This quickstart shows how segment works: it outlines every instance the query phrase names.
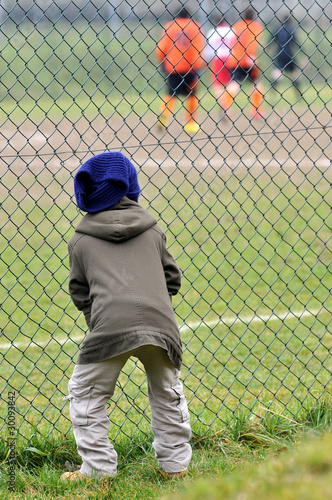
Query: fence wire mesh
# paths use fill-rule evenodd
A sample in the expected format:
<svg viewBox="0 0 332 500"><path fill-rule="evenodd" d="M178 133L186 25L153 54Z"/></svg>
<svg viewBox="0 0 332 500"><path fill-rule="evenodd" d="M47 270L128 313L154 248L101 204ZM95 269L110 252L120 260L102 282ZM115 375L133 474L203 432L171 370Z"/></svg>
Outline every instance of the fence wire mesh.
<svg viewBox="0 0 332 500"><path fill-rule="evenodd" d="M228 119L223 116L213 82L210 59L200 70L195 119L200 128L192 134L185 129L189 107L185 99L179 98L166 126L160 128L161 106L167 99L167 81L154 52L163 30L180 6L175 2L88 1L20 1L1 4L1 110L1 260L1 426L6 424L5 404L8 394L15 394L18 431L27 441L37 434L44 437L65 435L70 429L68 409L63 399L80 344L87 329L71 302L67 290L68 268L67 243L80 217L73 199L73 176L83 160L104 150L122 150L137 167L142 194L139 202L155 215L168 236L169 247L183 273L183 285L174 305L184 344L183 379L195 432L201 434L230 422L238 412L274 411L294 416L305 405L327 397L331 387L331 167L331 2L281 1L251 3L263 28L258 50L259 77L254 86L248 79L232 98ZM122 374L109 409L112 438L149 433L149 414L144 371L131 360ZM205 42L222 13L232 26L246 7L242 2L201 1L190 3L191 17L199 23ZM273 36L290 8L296 31L295 68L276 79L276 42ZM264 95L261 119L252 116L252 92L259 87Z"/></svg>

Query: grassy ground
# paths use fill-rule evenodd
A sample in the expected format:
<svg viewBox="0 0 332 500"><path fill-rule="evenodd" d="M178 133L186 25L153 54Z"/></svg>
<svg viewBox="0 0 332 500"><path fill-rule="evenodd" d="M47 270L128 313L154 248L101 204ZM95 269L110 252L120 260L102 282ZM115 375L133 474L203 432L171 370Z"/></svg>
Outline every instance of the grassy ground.
<svg viewBox="0 0 332 500"><path fill-rule="evenodd" d="M165 182L163 172L157 173L143 191L142 203L150 208L167 232L169 245L183 273L183 285L174 305L185 348L182 374L194 422L209 427L213 422L222 423L241 405L253 409L262 405L278 411L286 406L291 415L308 398L316 398L330 387L330 372L328 368L331 339L329 332L331 298L329 293L331 253L328 246L332 216L326 198L329 188L328 176L322 178L320 170L305 176L299 173L289 181L288 172L279 172L273 178L262 172L241 178L206 169L203 177L197 172L172 172L172 182ZM2 229L3 249L0 264L4 300L0 314L3 327L1 344L4 355L0 370L2 380L6 381L5 391L15 388L17 394L18 423L26 436L30 426L50 427L52 421L62 434L68 426L68 415L63 398L85 327L82 316L78 317L67 293L68 263L66 243L79 217L66 192L59 195L58 186L70 182L63 171L45 190L45 199L34 205L20 184L12 187L12 197L24 197ZM143 372L136 370L133 382L131 375L134 365L130 365L120 382L116 399L116 410L112 416L120 428L126 411L136 398L134 421L139 424L147 404L145 395L138 390L144 382ZM12 211L13 204L11 197L2 204L5 210ZM57 203L50 207L49 200L57 196ZM22 213L29 214L22 222ZM43 180L41 174L36 190ZM173 184L180 187L174 193ZM204 192L204 203L200 196Z"/></svg>
<svg viewBox="0 0 332 500"><path fill-rule="evenodd" d="M332 437L330 433L319 437L311 438L294 451L284 453L278 456L269 457L262 465L251 464L243 470L236 469L233 474L220 474L215 478L209 480L205 479L185 487L185 493L167 494L167 500L218 500L222 498L229 500L237 500L241 498L248 500L278 500L282 499L293 500L320 500L324 498L331 498L332 463L330 450L332 443Z"/></svg>
<svg viewBox="0 0 332 500"><path fill-rule="evenodd" d="M187 480L168 483L159 475L152 453L144 373L131 361L121 376L113 402L109 409L112 424L110 437L116 441L121 460L119 475L106 490L115 498L157 498L204 476L240 468L300 439L302 424L308 419L301 414L303 407L312 408L329 394L331 386L330 367L331 337L329 333L331 303L330 288L331 251L329 245L331 223L329 170L265 170L255 164L251 169L216 170L211 166L201 169L193 169L151 170L142 168L139 175L143 186L142 204L150 209L167 232L169 246L183 272L183 285L174 305L185 348L182 373L196 439L193 465ZM3 210L9 215L2 226L0 271L3 302L0 314L2 325L1 347L3 354L0 371L4 402L10 391L15 391L16 426L27 441L18 442L17 488L23 498L36 497L83 498L81 487L66 487L57 483L67 458L77 459L70 431L67 405L63 399L85 326L69 299L67 291L68 263L66 243L79 217L72 202L72 173L64 168L55 173L43 168L37 175L27 168L15 176L11 169L5 173L1 189ZM99 486L89 484L82 490L86 498L100 497ZM7 417L7 407L2 404L0 410L3 423ZM253 417L256 426L243 429ZM206 439L208 430L213 437ZM294 429L300 429L294 438Z"/></svg>
<svg viewBox="0 0 332 500"><path fill-rule="evenodd" d="M68 468L68 464L78 464L74 441L70 439L47 441L35 438L28 448L24 447L22 442L17 443L15 471L15 492L9 497L17 499L91 499L124 498L133 499L188 498L221 498L214 492L223 491L224 498L238 498L234 495L248 490L253 495L255 491L257 478L263 478L266 467L270 472L277 463L274 475L265 476L264 483L259 485L259 491L268 490L269 482L278 483L281 491L284 480L288 486L290 484L289 477L283 478L288 469L287 463L293 464L291 472L294 482L299 480L301 473L306 466L316 475L330 473L331 465L327 451L328 445L320 444L321 455L317 451L302 460L302 467L296 472L293 461L298 460L299 452L279 461L278 456L295 449L302 443L328 430L332 423L331 404L326 403L309 408L298 415L298 420L287 419L281 415L269 414L262 418L254 418L249 414L243 415L221 431L201 437L195 436L192 441L193 449L193 458L187 478L167 480L162 477L154 459L151 441L143 439L134 446L124 440L117 448L119 456L119 468L117 476L111 480L96 481L88 479L82 483L70 484L59 481L60 475ZM8 483L9 461L4 447L4 443L0 441L0 448L2 465L0 475L0 499L8 498ZM261 470L260 462L266 463ZM197 496L199 490L202 496Z"/></svg>
<svg viewBox="0 0 332 500"><path fill-rule="evenodd" d="M318 158L327 154L327 145L318 138L313 149L310 145L311 124L330 97L328 85L321 90L322 78L313 87L305 76L305 99L293 107L301 118L296 124L309 132L303 141L291 130L295 148L280 139L275 150L268 138L262 147L255 129L245 134L236 128L229 134L217 131L226 140L216 147L210 137L208 154L197 139L183 144L170 135L164 142L144 133L140 148L152 162L157 141L156 165L169 154L173 169L141 165L139 176L143 192L141 200L167 232L169 246L183 273L183 285L174 305L185 348L182 374L189 403L194 433L194 456L189 476L184 480L167 482L160 476L152 452L144 373L130 361L121 377L109 412L112 422L110 437L115 440L120 458L119 475L108 485L63 486L58 481L67 461L77 462L64 395L86 326L67 297L68 261L66 244L79 217L71 200L73 194L72 169L65 163L47 164L48 154L62 156L72 143L62 141L66 134L65 124L79 131L79 120L84 114L83 127L93 133L94 117L127 120L131 138L137 131L128 118L147 119L153 126L160 101L162 77L156 70L153 52L157 33L140 43L122 33L104 52L107 43L87 29L84 34L30 31L25 34L16 32L15 44L3 47L2 58L12 62L1 83L12 90L0 102L4 118L5 159L10 168L4 167L0 191L3 220L0 237L1 349L3 356L0 367L2 404L12 391L15 395L15 425L20 435L17 441L16 493L18 498L155 498L181 491L201 478L239 471L300 442L310 426L319 429L331 426L326 398L331 390L330 352L331 348L330 321L332 305L330 291L332 252L329 244L332 224L330 192L331 173L318 165ZM39 156L22 127L32 128L27 116L41 132L45 116L57 128L53 145L53 128L45 130ZM280 99L267 93L265 106L273 105L273 120L279 120L294 98L291 89ZM1 443L1 498L7 498L8 451L5 426ZM209 72L202 77L201 106L208 115L216 100L209 91ZM288 168L282 157L291 151L298 168ZM30 153L12 162L23 142ZM7 424L7 405L0 404L1 424ZM310 103L313 114L306 123L304 113ZM269 165L259 164L261 146ZM320 54L324 54L329 39L323 38ZM247 98L243 92L239 97L240 109ZM93 66L96 80L87 79ZM309 38L310 48L321 58ZM307 154L307 166L299 165ZM105 144L115 146L109 136ZM85 50L93 39L91 52ZM183 157L189 167L181 167ZM49 148L43 157L44 144ZM233 149L229 158L226 149Z"/></svg>

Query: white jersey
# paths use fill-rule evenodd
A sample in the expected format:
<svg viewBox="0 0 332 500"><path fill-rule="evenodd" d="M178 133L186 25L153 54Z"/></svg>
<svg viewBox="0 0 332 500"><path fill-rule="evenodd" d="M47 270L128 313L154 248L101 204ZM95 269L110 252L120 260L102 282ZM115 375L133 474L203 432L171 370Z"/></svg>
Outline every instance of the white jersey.
<svg viewBox="0 0 332 500"><path fill-rule="evenodd" d="M226 60L230 53L233 46L235 42L235 35L230 27L221 25L216 28L212 29L207 36L207 44L204 53L204 58L206 62L211 61L214 57L218 57L222 60Z"/></svg>

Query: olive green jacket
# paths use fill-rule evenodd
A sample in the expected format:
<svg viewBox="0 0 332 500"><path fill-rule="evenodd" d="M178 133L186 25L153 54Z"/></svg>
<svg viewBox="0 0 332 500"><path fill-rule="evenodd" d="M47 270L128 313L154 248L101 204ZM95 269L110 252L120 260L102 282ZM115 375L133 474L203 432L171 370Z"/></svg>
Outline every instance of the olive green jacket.
<svg viewBox="0 0 332 500"><path fill-rule="evenodd" d="M72 299L77 308L84 313L89 331L81 347L77 363L83 364L101 361L144 345L152 344L166 349L173 364L180 370L182 359L182 349L179 331L175 318L170 297L179 291L181 283L181 274L176 262L167 249L165 235L149 212L135 202L125 197L109 209L101 212L85 215L76 227L74 235L68 243L70 265L69 290Z"/></svg>

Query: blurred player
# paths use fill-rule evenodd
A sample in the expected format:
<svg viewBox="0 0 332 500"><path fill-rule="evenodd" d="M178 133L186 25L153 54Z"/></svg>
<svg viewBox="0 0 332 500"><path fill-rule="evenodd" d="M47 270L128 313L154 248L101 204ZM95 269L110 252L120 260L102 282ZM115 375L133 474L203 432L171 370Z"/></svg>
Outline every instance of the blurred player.
<svg viewBox="0 0 332 500"><path fill-rule="evenodd" d="M207 45L204 52L204 58L206 63L209 63L211 72L212 87L217 100L222 110L222 118L227 117L227 108L228 102L226 97L225 99L225 87L231 80L232 75L227 63L231 53L231 49L235 42L235 36L231 28L223 18L222 18L216 27L209 32L207 36Z"/></svg>
<svg viewBox="0 0 332 500"><path fill-rule="evenodd" d="M162 102L159 120L159 127L162 129L168 125L174 109L176 96L181 95L185 95L186 99L186 119L184 129L189 133L195 133L199 130L199 126L195 118L198 106L198 100L196 95L198 84L198 72L204 64L203 53L205 42L204 36L198 23L192 20L188 12L183 8L177 15L175 20L168 23L165 27L161 39L156 48L156 55L158 60L162 65L164 71L167 76L168 92Z"/></svg>
<svg viewBox="0 0 332 500"><path fill-rule="evenodd" d="M277 45L277 51L275 59L276 67L272 73L272 87L276 90L281 77L288 73L297 92L302 96L298 80L300 72L298 67L295 62L295 54L299 51L300 47L295 34L295 28L293 25L291 17L285 16L282 21L282 23L275 32L273 38Z"/></svg>
<svg viewBox="0 0 332 500"><path fill-rule="evenodd" d="M261 72L257 64L257 60L260 47L259 41L263 31L263 27L258 21L254 20L255 15L253 10L250 8L245 11L243 18L236 23L232 28L235 35L235 42L231 51L231 55L228 60L228 66L233 68L232 73L232 80L227 86L227 92L225 95L227 103L227 109L229 109L243 82L249 79L253 85L253 91L250 98L252 108L251 111L252 116L258 118L264 118L262 110L263 92L259 79Z"/></svg>

